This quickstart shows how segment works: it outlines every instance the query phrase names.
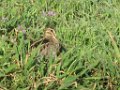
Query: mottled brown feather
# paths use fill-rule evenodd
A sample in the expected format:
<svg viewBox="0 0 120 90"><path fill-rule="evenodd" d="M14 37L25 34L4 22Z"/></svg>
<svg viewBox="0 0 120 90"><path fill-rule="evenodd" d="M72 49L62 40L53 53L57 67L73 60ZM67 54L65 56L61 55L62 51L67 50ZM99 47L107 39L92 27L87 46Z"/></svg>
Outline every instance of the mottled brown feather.
<svg viewBox="0 0 120 90"><path fill-rule="evenodd" d="M55 57L54 58L58 56L60 53L60 46L59 41L56 37L55 31L54 30L50 28L46 28L44 32L43 43L43 45L40 51L40 54L45 57L47 58L51 57Z"/></svg>

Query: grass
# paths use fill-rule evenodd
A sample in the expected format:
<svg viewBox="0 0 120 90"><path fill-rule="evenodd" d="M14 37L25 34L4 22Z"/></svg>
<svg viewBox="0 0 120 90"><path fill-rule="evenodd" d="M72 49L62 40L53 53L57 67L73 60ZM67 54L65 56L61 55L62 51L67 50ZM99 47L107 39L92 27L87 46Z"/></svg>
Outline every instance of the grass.
<svg viewBox="0 0 120 90"><path fill-rule="evenodd" d="M0 90L120 90L120 10L119 12L120 6L120 0L0 0ZM67 50L66 52L61 54L61 62L59 59L55 60L50 59L47 63L43 59L35 64L36 60L41 58L37 57L39 54L39 50L40 46L31 48L30 46L34 41L39 40L42 36L44 27L51 27L55 29L58 39L63 43ZM21 26L24 29L20 29ZM26 38L24 37L26 33Z"/></svg>

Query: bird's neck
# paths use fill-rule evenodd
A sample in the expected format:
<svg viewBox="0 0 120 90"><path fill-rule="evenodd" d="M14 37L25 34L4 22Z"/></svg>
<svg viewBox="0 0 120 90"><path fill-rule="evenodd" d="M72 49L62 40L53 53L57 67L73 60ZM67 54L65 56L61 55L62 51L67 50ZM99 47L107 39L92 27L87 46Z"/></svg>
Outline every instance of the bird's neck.
<svg viewBox="0 0 120 90"><path fill-rule="evenodd" d="M55 38L57 37L52 37L51 42L56 43L56 44L59 43L58 39Z"/></svg>
<svg viewBox="0 0 120 90"><path fill-rule="evenodd" d="M45 38L43 42L46 43L51 42L49 43L58 44L59 43L58 39L55 38L57 37L51 37L49 38Z"/></svg>

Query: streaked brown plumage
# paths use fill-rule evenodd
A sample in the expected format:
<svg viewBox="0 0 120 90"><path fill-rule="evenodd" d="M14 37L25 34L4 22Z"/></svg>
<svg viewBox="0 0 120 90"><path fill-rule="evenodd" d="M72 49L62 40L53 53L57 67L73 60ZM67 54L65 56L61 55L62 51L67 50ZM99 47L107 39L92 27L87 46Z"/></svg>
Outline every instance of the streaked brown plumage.
<svg viewBox="0 0 120 90"><path fill-rule="evenodd" d="M54 29L48 28L46 28L44 32L43 43L43 45L40 51L41 55L45 57L46 58L53 57L54 58L58 56L61 52L61 47L62 47L59 42L59 41L56 36Z"/></svg>

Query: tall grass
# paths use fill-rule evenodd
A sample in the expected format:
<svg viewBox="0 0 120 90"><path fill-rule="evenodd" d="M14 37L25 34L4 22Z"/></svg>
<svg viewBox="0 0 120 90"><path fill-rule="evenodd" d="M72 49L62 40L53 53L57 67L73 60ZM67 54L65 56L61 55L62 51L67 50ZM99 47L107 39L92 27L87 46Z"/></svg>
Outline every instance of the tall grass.
<svg viewBox="0 0 120 90"><path fill-rule="evenodd" d="M0 89L3 90L75 90L120 90L120 1L118 0L1 0L0 3ZM55 28L57 36L62 44L66 47L67 51L62 53L60 57L55 60L51 59L47 61L43 60L39 57L39 53L40 45L36 47L31 48L30 45L35 41L41 39L43 33L43 29L47 27Z"/></svg>

